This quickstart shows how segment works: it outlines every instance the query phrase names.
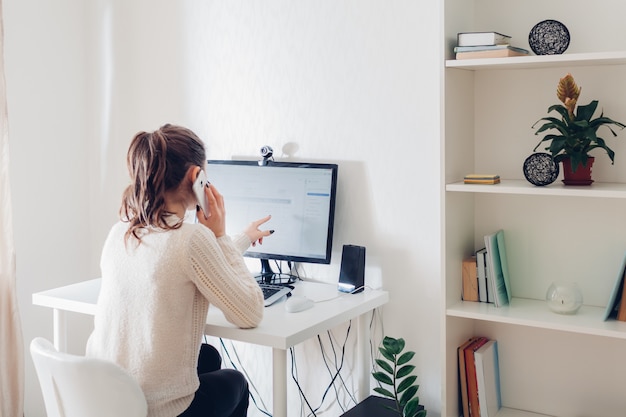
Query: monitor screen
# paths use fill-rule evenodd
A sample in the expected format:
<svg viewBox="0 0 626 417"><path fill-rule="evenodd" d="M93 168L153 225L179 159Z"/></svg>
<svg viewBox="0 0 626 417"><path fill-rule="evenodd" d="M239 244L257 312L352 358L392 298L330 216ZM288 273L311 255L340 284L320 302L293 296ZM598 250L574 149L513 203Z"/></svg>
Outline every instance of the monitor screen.
<svg viewBox="0 0 626 417"><path fill-rule="evenodd" d="M280 260L298 262L330 264L331 258L338 165L334 164L268 161L264 166L255 161L209 160L207 167L207 178L224 197L226 213L226 229L229 234L240 233L252 221L271 215L271 219L260 228L276 231L269 237L264 239L262 245L251 246L244 254L244 256L262 259L262 273L270 273L267 260Z"/></svg>

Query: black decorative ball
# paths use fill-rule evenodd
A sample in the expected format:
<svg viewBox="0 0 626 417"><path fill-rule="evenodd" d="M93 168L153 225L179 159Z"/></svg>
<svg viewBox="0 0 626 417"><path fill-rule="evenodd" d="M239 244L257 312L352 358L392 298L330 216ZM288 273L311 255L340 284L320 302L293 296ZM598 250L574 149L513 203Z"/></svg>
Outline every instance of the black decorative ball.
<svg viewBox="0 0 626 417"><path fill-rule="evenodd" d="M561 54L568 48L570 41L570 35L566 26L555 20L545 20L535 25L531 30L529 34L529 44L534 53L538 55L552 55Z"/></svg>
<svg viewBox="0 0 626 417"><path fill-rule="evenodd" d="M523 168L524 175L527 181L536 186L544 186L553 183L557 178L559 174L559 165L555 162L550 154L546 153L535 153L531 155L524 161Z"/></svg>

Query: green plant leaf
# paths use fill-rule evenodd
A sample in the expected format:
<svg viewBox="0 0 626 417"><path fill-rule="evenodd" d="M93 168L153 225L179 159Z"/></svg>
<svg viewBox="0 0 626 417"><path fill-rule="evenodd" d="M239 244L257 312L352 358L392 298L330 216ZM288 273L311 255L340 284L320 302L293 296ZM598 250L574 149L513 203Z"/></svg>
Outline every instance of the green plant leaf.
<svg viewBox="0 0 626 417"><path fill-rule="evenodd" d="M581 120L590 121L597 108L598 102L597 100L593 100L592 102L587 105L579 105L576 114L576 118L577 120Z"/></svg>
<svg viewBox="0 0 626 417"><path fill-rule="evenodd" d="M383 347L389 351L389 353L396 355L398 354L404 349L405 343L404 339L400 338L396 339L389 337L386 336L383 340Z"/></svg>
<svg viewBox="0 0 626 417"><path fill-rule="evenodd" d="M390 376L382 372L376 372L372 373L372 375L376 380L382 383L389 385L393 385L393 381Z"/></svg>
<svg viewBox="0 0 626 417"><path fill-rule="evenodd" d="M383 360L379 359L378 359L375 361L378 366L388 373L388 374L393 375L393 367L387 362Z"/></svg>
<svg viewBox="0 0 626 417"><path fill-rule="evenodd" d="M388 360L393 363L395 363L395 359L394 355L390 351L383 347L379 347L379 351L382 355L384 357Z"/></svg>
<svg viewBox="0 0 626 417"><path fill-rule="evenodd" d="M381 387L376 387L372 389L377 393L386 397L387 397L391 398L395 400L395 395L391 392Z"/></svg>
<svg viewBox="0 0 626 417"><path fill-rule="evenodd" d="M405 414L405 417L426 417L427 413L428 412L424 409L420 410L415 410L417 411L413 414L409 416L408 414Z"/></svg>
<svg viewBox="0 0 626 417"><path fill-rule="evenodd" d="M402 380L402 381L397 387L396 391L399 393L403 392L405 390L409 387L417 380L417 376L413 375L411 375Z"/></svg>
<svg viewBox="0 0 626 417"><path fill-rule="evenodd" d="M408 362L414 357L415 353L416 352L411 351L407 351L399 357L397 361L397 365L399 366L403 365Z"/></svg>
<svg viewBox="0 0 626 417"><path fill-rule="evenodd" d="M417 385L413 385L407 389L401 396L399 400L399 403L404 407L412 398L416 396L418 390L418 386Z"/></svg>
<svg viewBox="0 0 626 417"><path fill-rule="evenodd" d="M418 415L419 407L419 398L416 397L409 401L404 407L403 412L405 417L413 417Z"/></svg>
<svg viewBox="0 0 626 417"><path fill-rule="evenodd" d="M396 378L399 378L397 379L404 377L408 375L415 370L415 366L413 365L406 365L399 369L396 373Z"/></svg>

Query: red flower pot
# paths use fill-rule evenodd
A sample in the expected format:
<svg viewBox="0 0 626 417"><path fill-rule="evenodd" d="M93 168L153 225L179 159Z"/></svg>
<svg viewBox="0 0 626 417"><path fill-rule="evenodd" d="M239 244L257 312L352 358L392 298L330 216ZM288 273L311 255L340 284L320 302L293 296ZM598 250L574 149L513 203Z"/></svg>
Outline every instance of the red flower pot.
<svg viewBox="0 0 626 417"><path fill-rule="evenodd" d="M587 164L585 165L579 164L574 173L573 171L570 159L566 158L562 160L564 179L562 180L565 185L589 185L594 182L591 178L592 166L595 159L594 157L588 157Z"/></svg>

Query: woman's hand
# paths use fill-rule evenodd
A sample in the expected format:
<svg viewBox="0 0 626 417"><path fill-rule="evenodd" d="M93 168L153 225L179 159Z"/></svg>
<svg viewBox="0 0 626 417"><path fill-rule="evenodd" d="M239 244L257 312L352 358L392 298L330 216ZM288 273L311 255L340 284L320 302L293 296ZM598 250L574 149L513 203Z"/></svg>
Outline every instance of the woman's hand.
<svg viewBox="0 0 626 417"><path fill-rule="evenodd" d="M225 210L223 197L211 183L205 189L205 193L207 197L209 208L209 216L206 217L201 209L197 206L197 215L198 221L213 231L213 232L217 238L225 235Z"/></svg>
<svg viewBox="0 0 626 417"><path fill-rule="evenodd" d="M259 226L265 223L271 219L271 215L269 215L253 222L248 225L244 232L248 237L252 245L261 244L263 243L263 238L268 236L274 233L274 230L259 230Z"/></svg>

